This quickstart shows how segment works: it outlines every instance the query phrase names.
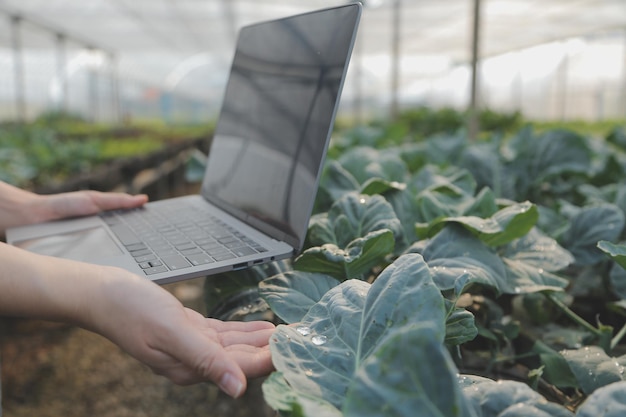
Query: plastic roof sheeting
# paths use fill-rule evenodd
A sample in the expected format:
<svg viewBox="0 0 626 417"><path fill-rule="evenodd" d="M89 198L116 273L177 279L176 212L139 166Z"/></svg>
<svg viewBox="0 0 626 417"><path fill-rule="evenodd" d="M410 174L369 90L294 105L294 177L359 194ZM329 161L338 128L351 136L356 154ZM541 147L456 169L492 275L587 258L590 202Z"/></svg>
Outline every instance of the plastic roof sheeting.
<svg viewBox="0 0 626 417"><path fill-rule="evenodd" d="M59 39L63 39L63 53L68 64L82 50L92 47L105 67L114 61L115 71L120 77L214 101L225 81L238 28L246 24L336 5L343 2L324 0L5 0L0 0L0 11L4 11L8 19L15 15L22 18L19 30L23 51L46 50L59 56ZM405 60L400 72L401 85L408 86L417 78L450 69L455 65L468 63L471 58L471 28L473 16L474 0L371 0L366 3L352 66L361 65L366 75L383 77L375 85L381 95L388 94L394 34L399 38L399 53ZM626 33L626 0L482 0L480 56L488 57L545 43L577 36L592 36L605 32ZM10 30L0 30L0 47L9 55L12 41ZM399 25L394 23L394 7L400 7ZM48 57L49 66L58 65L58 58ZM626 58L621 59L625 68Z"/></svg>

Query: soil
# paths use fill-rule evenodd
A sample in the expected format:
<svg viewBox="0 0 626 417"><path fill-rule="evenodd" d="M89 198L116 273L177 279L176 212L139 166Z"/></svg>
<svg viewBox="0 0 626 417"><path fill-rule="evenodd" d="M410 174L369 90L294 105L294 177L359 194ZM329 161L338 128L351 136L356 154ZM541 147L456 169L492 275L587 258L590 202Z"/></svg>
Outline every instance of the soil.
<svg viewBox="0 0 626 417"><path fill-rule="evenodd" d="M75 327L55 323L27 320L3 319L0 323L0 356L2 368L2 407L0 416L9 417L35 416L42 417L121 417L176 416L231 417L269 417L277 414L266 405L260 388L264 379L250 380L247 393L236 401L222 393L215 385L207 383L188 386L178 386L163 377L155 375L148 368L131 357L103 337ZM202 298L203 278L164 286L186 305L203 313Z"/></svg>

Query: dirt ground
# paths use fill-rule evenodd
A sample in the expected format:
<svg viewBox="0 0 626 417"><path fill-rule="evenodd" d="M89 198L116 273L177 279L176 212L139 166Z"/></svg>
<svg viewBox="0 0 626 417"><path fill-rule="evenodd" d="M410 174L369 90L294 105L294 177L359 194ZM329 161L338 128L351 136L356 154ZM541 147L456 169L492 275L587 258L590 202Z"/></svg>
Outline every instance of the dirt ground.
<svg viewBox="0 0 626 417"><path fill-rule="evenodd" d="M234 400L223 394L212 384L201 384L184 387L178 386L161 377L154 375L148 368L136 361L106 339L78 328L53 323L25 320L3 319L0 323L0 360L2 372L2 417L36 416L41 417L150 417L155 416L180 417L269 417L277 415L265 403L261 389L262 379L250 381L247 393L240 399ZM164 286L188 306L203 312L201 291L204 279L197 279Z"/></svg>

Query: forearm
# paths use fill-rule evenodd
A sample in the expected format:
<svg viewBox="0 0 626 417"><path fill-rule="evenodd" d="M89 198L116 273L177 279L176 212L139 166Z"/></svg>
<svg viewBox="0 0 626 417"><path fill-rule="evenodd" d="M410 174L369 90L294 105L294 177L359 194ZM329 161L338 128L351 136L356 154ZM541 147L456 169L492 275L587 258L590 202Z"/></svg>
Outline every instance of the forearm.
<svg viewBox="0 0 626 417"><path fill-rule="evenodd" d="M0 315L42 319L67 322L90 328L92 321L92 307L98 303L93 298L99 293L107 278L103 267L38 255L0 243L0 311Z"/></svg>
<svg viewBox="0 0 626 417"><path fill-rule="evenodd" d="M11 227L20 225L33 223L44 220L38 218L39 214L37 209L40 205L42 201L42 197L38 195L15 187L0 181L0 236L4 235L5 230Z"/></svg>

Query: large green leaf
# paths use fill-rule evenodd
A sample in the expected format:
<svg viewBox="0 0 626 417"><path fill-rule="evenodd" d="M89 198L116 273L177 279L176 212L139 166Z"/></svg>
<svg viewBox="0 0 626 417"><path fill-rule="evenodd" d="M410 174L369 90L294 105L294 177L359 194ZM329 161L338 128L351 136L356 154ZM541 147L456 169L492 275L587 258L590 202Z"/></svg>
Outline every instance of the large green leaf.
<svg viewBox="0 0 626 417"><path fill-rule="evenodd" d="M411 323L419 322L431 325L437 342L442 344L445 333L445 315L443 297L432 281L428 268L421 255L409 254L399 258L382 272L373 284L357 280L346 281L326 293L319 302L313 306L297 326L279 326L270 341L273 362L277 370L282 373L288 387L295 392L294 397L301 395L318 398L339 408L343 405L348 388L356 373L371 354L379 348L385 337L393 331ZM284 401L266 396L267 402L275 408L285 407Z"/></svg>
<svg viewBox="0 0 626 417"><path fill-rule="evenodd" d="M564 357L560 353L556 351L541 340L536 340L531 349L531 351L537 354L544 367L542 378L554 385L561 388L578 388L578 382L576 378Z"/></svg>
<svg viewBox="0 0 626 417"><path fill-rule="evenodd" d="M434 191L446 194L459 196L463 195L468 196L472 196L476 189L476 182L470 172L464 169L453 167L442 168L432 165L428 165L421 169L410 181L410 187L418 193L427 190Z"/></svg>
<svg viewBox="0 0 626 417"><path fill-rule="evenodd" d="M524 293L547 290L560 291L568 285L569 281L552 273L563 269L574 261L572 255L558 244L555 240L542 234L538 229L533 229L525 236L514 241L502 248L501 255L507 269L507 285L502 290L507 293Z"/></svg>
<svg viewBox="0 0 626 417"><path fill-rule="evenodd" d="M338 200L344 195L350 192L355 192L359 190L360 186L357 180L345 169L337 161L329 160L325 165L318 192L316 199L316 209L322 211L328 210L333 203Z"/></svg>
<svg viewBox="0 0 626 417"><path fill-rule="evenodd" d="M526 384L514 381L495 381L485 378L468 375L460 375L459 382L465 395L473 406L476 417L573 417L574 415L565 408L557 404L548 402L543 396L533 390Z"/></svg>
<svg viewBox="0 0 626 417"><path fill-rule="evenodd" d="M336 407L318 396L313 395L306 392L301 392L293 390L287 383L283 376L280 372L275 372L268 376L262 387L264 396L273 408L281 411L281 416L297 417L312 416L337 417L342 417L343 413Z"/></svg>
<svg viewBox="0 0 626 417"><path fill-rule="evenodd" d="M598 242L597 247L610 257L612 259L619 264L622 268L626 269L626 245L620 244L615 244L608 241L603 240Z"/></svg>
<svg viewBox="0 0 626 417"><path fill-rule="evenodd" d="M333 204L328 213L317 215L311 219L308 235L308 241L311 246L319 246L330 243L336 244L339 248L344 248L355 239L365 237L368 233L384 229L391 230L397 239L401 239L402 233L402 226L396 215L392 206L380 195L368 196L355 193L348 193Z"/></svg>
<svg viewBox="0 0 626 417"><path fill-rule="evenodd" d="M467 148L463 154L461 162L461 166L471 172L479 187L488 187L494 191L496 195L501 196L502 179L503 171L502 162L499 153L498 148L492 144L477 143L473 146Z"/></svg>
<svg viewBox="0 0 626 417"><path fill-rule="evenodd" d="M498 211L488 218L482 218L475 216L468 216L446 217L440 218L428 224L427 228L418 227L422 236L432 236L438 232L448 223L452 222L461 224L477 236L486 244L490 246L500 246L525 235L536 224L538 217L538 212L536 206L529 202L513 204Z"/></svg>
<svg viewBox="0 0 626 417"><path fill-rule="evenodd" d="M313 273L298 271L290 271L267 278L259 283L259 294L268 304L277 316L287 323L292 323L299 322L313 305L319 301L325 293L339 284L339 281L325 274Z"/></svg>
<svg viewBox="0 0 626 417"><path fill-rule="evenodd" d="M416 230L414 224L420 220L418 213L415 197L411 190L407 189L406 184L388 181L376 178L365 183L361 191L364 194L371 195L380 194L391 204L398 219L401 223L403 230L403 241L396 240L396 245L395 249L396 253L403 251L406 247L417 240Z"/></svg>
<svg viewBox="0 0 626 417"><path fill-rule="evenodd" d="M458 293L466 286L473 283L489 286L499 294L503 285L500 281L506 277L506 269L499 256L468 231L457 224L453 223L447 226L422 248L417 248L429 265L434 282L443 290L453 289L459 284Z"/></svg>
<svg viewBox="0 0 626 417"><path fill-rule="evenodd" d="M321 273L330 275L342 281L353 278L365 279L372 268L377 265L384 263L385 258L393 251L395 243L393 233L388 229L372 231L362 238L355 239L342 249L333 244L328 244L308 249L295 259L294 264L295 268L304 271Z"/></svg>
<svg viewBox="0 0 626 417"><path fill-rule="evenodd" d="M588 395L595 391L596 389L615 382L624 380L626 361L626 355L618 357L609 357L599 346L588 346L580 349L560 351L566 360L579 383L582 390Z"/></svg>
<svg viewBox="0 0 626 417"><path fill-rule="evenodd" d="M474 339L478 335L478 330L475 324L475 318L472 313L463 308L455 308L453 307L446 321L446 331L445 344L451 346L460 345Z"/></svg>
<svg viewBox="0 0 626 417"><path fill-rule="evenodd" d="M578 417L622 417L626 415L626 381L622 381L609 384L596 390L578 409L576 415Z"/></svg>
<svg viewBox="0 0 626 417"><path fill-rule="evenodd" d="M535 229L522 238L502 247L500 255L488 247L466 229L453 222L425 244L420 243L408 249L422 254L430 267L434 282L443 290L455 289L457 295L469 284L479 284L489 286L498 294L518 294L549 290L559 291L567 285L568 281L551 273L562 269L573 261L571 255L552 239L545 236Z"/></svg>
<svg viewBox="0 0 626 417"><path fill-rule="evenodd" d="M624 227L624 214L617 206L610 204L603 204L595 206L584 207L570 219L570 227L564 235L560 243L571 252L574 256L577 265L591 265L601 261L605 258L604 254L597 248L597 243L603 240L610 241L614 241L618 239Z"/></svg>
<svg viewBox="0 0 626 417"><path fill-rule="evenodd" d="M462 394L456 376L457 370L447 351L440 342L439 329L435 329L427 324L415 324L401 328L393 333L382 342L357 371L348 391L343 409L345 417L406 417L420 415L436 417L473 416L465 398Z"/></svg>
<svg viewBox="0 0 626 417"><path fill-rule="evenodd" d="M584 136L569 130L554 129L539 136L535 139L532 149L532 159L530 159L531 173L535 175L536 180L542 180L548 177L559 174L575 172L582 173L587 173L590 168L592 154L590 149Z"/></svg>
<svg viewBox="0 0 626 417"><path fill-rule="evenodd" d="M373 177L391 181L405 182L408 170L403 160L394 152L390 152L386 150L381 151L370 147L355 147L348 150L338 158L338 162L341 164L343 168L350 172L357 181L362 184Z"/></svg>

